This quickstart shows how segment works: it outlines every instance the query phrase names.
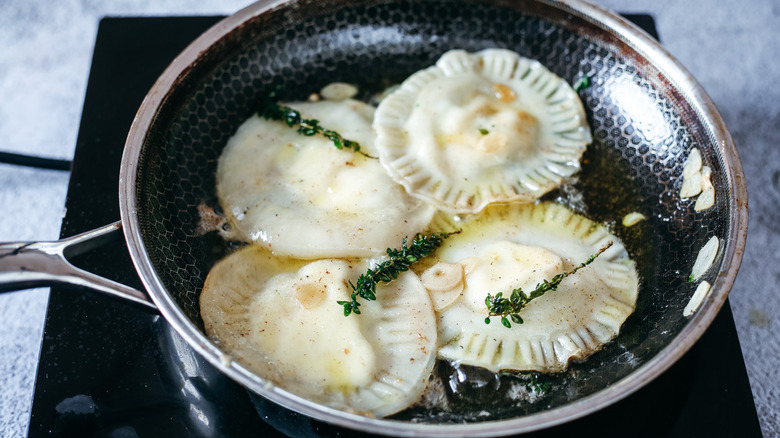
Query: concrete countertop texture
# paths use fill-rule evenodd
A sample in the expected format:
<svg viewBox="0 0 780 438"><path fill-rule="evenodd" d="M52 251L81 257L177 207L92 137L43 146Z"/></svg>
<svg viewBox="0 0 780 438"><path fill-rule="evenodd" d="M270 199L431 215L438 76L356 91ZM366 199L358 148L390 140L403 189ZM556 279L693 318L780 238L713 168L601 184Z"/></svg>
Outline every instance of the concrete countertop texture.
<svg viewBox="0 0 780 438"><path fill-rule="evenodd" d="M776 136L780 128L780 3L773 0L659 0L652 2L637 0L593 0L596 5L618 12L651 14L655 19L663 46L691 72L719 108L735 140L747 177L750 208L748 241L741 269L729 296L764 436L780 436L780 318L780 177L780 147ZM93 48L99 21L104 16L228 15L252 3L246 0L120 0L111 2L26 0L5 0L0 5L0 150L70 160L74 151ZM48 288L0 294L0 437L25 436L28 426L48 294ZM0 242L58 239L68 181L68 172L33 169L0 164Z"/></svg>

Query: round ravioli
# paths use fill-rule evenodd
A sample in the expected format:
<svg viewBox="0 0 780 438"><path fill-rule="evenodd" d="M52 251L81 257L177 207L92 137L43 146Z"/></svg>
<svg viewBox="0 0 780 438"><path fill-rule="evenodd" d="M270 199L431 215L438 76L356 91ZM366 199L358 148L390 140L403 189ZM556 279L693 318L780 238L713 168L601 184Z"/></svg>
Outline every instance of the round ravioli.
<svg viewBox="0 0 780 438"><path fill-rule="evenodd" d="M447 298L444 305L437 305L440 357L493 370L529 370L552 372L565 370L571 359L583 359L617 335L623 322L634 311L638 290L638 279L634 265L620 241L604 227L557 204L541 203L489 207L478 217L455 224L438 224L447 228L457 226L461 232L448 238L436 253L436 258L447 266L461 265L460 285L455 292L444 287ZM606 246L610 240L613 244L589 265L564 279L557 288L531 301L519 314L524 323L513 323L509 329L496 320L491 324L484 323L487 315L486 296L502 292L506 298L518 286L529 295L544 280L551 281L555 275L570 271ZM426 270L421 276L425 285L431 276ZM455 285L459 279L455 276L446 284ZM439 264L428 269L437 270ZM430 290L433 297L438 292Z"/></svg>
<svg viewBox="0 0 780 438"><path fill-rule="evenodd" d="M355 281L366 268L364 264L335 259L306 262L280 259L261 247L250 245L225 258L214 266L207 277L200 300L201 312L207 335L230 356L260 376L299 396L339 409L379 416L392 414L415 402L425 389L436 355L436 322L429 296L415 273L404 272L396 280L377 286L377 301L364 303L359 314L346 317L337 301L350 299L349 281Z"/></svg>
<svg viewBox="0 0 780 438"><path fill-rule="evenodd" d="M578 171L580 157L592 139L582 104L576 92L564 81L536 61L525 58L509 50L489 49L473 54L458 50L445 53L434 66L413 74L402 85L379 104L374 122L381 161L393 177L411 193L445 210L458 213L477 212L490 203L525 202L534 200L560 184L562 180Z"/></svg>
<svg viewBox="0 0 780 438"><path fill-rule="evenodd" d="M280 121L266 120L255 115L242 124L228 143L219 160L216 179L218 197L238 239L260 243L279 255L309 259L335 257L365 257L383 254L387 248L396 247L404 237L412 237L427 226L433 214L433 208L410 196L390 178L377 159L368 158L351 150L338 150L331 141L320 135L305 136ZM361 150L373 155L374 134L371 125L374 108L358 101L347 99L339 102L322 101L291 104L305 118L318 120L320 125L337 132L345 138L361 143Z"/></svg>

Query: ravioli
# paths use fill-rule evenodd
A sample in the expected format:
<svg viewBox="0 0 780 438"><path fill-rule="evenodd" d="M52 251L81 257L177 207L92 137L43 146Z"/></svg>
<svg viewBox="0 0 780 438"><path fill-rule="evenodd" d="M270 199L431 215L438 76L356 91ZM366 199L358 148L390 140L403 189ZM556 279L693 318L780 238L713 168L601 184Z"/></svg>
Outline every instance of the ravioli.
<svg viewBox="0 0 780 438"><path fill-rule="evenodd" d="M232 360L291 393L333 408L381 418L412 406L424 394L437 358L496 371L508 370L554 372L565 370L572 359L583 359L616 336L636 305L639 278L621 242L604 227L558 205L536 200L579 170L582 153L592 140L581 101L568 84L538 63L508 50L490 49L472 54L457 49L444 54L434 66L417 72L382 96L377 109L351 98L358 90L349 84L331 84L311 101L286 104L344 138L358 142L367 156L339 149L321 135L304 136L282 122L251 116L228 142L217 165L217 194L233 236L250 244L218 262L209 273L199 300L206 334ZM397 275L387 275L377 287L377 300L363 303L359 313L346 316L336 301L349 301L353 283L388 250L419 233L455 231L432 256ZM525 322L508 328L497 322L486 326L485 296L522 287L526 292L585 261L611 240L615 243L586 268L566 278L556 289L533 301L520 313Z"/></svg>
<svg viewBox="0 0 780 438"><path fill-rule="evenodd" d="M444 359L486 368L496 372L503 370L554 372L565 370L572 359L583 359L617 335L622 324L635 308L638 289L638 279L634 265L622 244L606 228L570 211L559 204L541 203L489 207L479 216L456 224L440 221L439 226L446 228L457 227L463 231L446 240L434 256L441 262L461 265L463 278L459 293L453 299L451 289L448 305L437 307L439 339L439 356ZM505 296L518 287L529 293L544 280L551 280L555 275L569 271L605 246L610 240L614 243L590 265L565 279L557 288L532 301L520 314L524 322L507 328L497 322L487 325L484 321L487 314L485 299L488 293L495 295L502 291Z"/></svg>
<svg viewBox="0 0 780 438"><path fill-rule="evenodd" d="M490 203L529 202L537 199L580 169L579 161L584 150L592 140L582 104L576 92L563 80L537 62L504 49L488 49L474 54L459 50L450 51L441 56L436 65L413 74L379 104L374 121L380 160L394 179L405 187L409 193L451 213L477 213Z"/></svg>
<svg viewBox="0 0 780 438"><path fill-rule="evenodd" d="M380 299L362 307L360 316L345 317L336 301L349 299L351 291L347 283L365 270L365 264L333 259L305 262L280 258L253 244L236 252L214 265L207 278L200 298L201 312L207 334L229 355L258 375L297 395L339 409L359 412L367 415L384 416L399 411L416 401L424 390L433 367L436 351L436 321L428 295L415 273L405 272L391 283L380 285L376 291Z"/></svg>
<svg viewBox="0 0 780 438"><path fill-rule="evenodd" d="M216 179L219 201L238 239L263 245L278 255L309 259L336 257L367 257L381 255L387 248L396 246L405 237L411 237L428 225L434 210L423 202L407 195L403 188L392 181L378 161L347 150L339 150L324 136L303 136L283 122L263 119L255 115L242 124L228 143L219 160ZM376 155L373 146L375 136L371 126L374 108L364 103L349 99L338 102L324 101L289 104L306 118L319 120L321 125L336 131L345 138L359 142L363 151Z"/></svg>

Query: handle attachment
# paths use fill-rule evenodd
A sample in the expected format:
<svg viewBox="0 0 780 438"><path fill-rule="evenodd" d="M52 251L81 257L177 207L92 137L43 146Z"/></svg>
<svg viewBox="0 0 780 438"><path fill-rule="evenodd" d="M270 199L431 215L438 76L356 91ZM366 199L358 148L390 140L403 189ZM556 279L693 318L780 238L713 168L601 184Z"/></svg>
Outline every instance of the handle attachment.
<svg viewBox="0 0 780 438"><path fill-rule="evenodd" d="M109 225L71 237L56 241L0 243L0 292L5 292L57 284L61 284L92 289L131 301L153 310L157 309L156 305L142 292L130 287L77 268L68 261L69 257L75 256L101 246L116 237L115 233L122 229L122 223L118 221Z"/></svg>

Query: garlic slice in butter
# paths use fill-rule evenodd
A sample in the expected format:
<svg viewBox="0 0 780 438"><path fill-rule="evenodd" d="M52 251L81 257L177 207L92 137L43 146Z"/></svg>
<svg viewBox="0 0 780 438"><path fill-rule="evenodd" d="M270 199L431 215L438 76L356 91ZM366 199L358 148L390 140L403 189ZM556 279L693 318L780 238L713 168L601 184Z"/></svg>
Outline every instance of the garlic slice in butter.
<svg viewBox="0 0 780 438"><path fill-rule="evenodd" d="M422 273L420 277L423 284L429 293L435 310L440 311L448 306L458 299L464 287L464 266L460 263L453 263L439 262Z"/></svg>
<svg viewBox="0 0 780 438"><path fill-rule="evenodd" d="M718 253L720 245L720 242L717 236L712 236L699 251L695 261L691 269L691 273L689 277L690 281L698 281L713 264Z"/></svg>
<svg viewBox="0 0 780 438"><path fill-rule="evenodd" d="M646 216L638 212L632 212L627 214L623 217L622 222L623 226L628 227L633 226L646 219Z"/></svg>
<svg viewBox="0 0 780 438"><path fill-rule="evenodd" d="M488 49L472 54L459 50L449 51L441 56L436 65L413 74L379 104L374 121L381 162L395 179L412 194L450 212L478 212L490 203L525 202L534 200L560 184L562 180L578 171L581 155L592 139L582 104L576 92L564 81L539 63L505 49Z"/></svg>
<svg viewBox="0 0 780 438"><path fill-rule="evenodd" d="M424 390L433 367L436 351L436 321L428 295L415 273L405 272L392 282L380 284L377 289L377 301L364 303L359 314L345 317L337 301L348 300L351 292L347 282L354 281L365 269L364 264L334 259L306 263L275 257L255 244L240 250L217 263L207 277L200 300L201 312L207 335L232 358L258 375L297 395L339 409L379 416L392 414L415 402Z"/></svg>
<svg viewBox="0 0 780 438"><path fill-rule="evenodd" d="M686 306L683 311L683 315L687 317L693 315L699 308L709 292L712 286L706 281L702 281L697 287L694 293Z"/></svg>
<svg viewBox="0 0 780 438"><path fill-rule="evenodd" d="M694 205L694 211L702 211L713 207L715 203L715 189L711 182L712 172L711 168L703 165L701 173L701 192Z"/></svg>
<svg viewBox="0 0 780 438"><path fill-rule="evenodd" d="M701 176L703 161L700 151L694 147L690 152L688 157L684 163L682 178L683 179L680 191L680 196L683 198L689 198L694 197L700 194L702 190Z"/></svg>
<svg viewBox="0 0 780 438"><path fill-rule="evenodd" d="M469 263L463 291L455 302L439 312L439 357L496 371L505 370L532 370L544 372L554 372L566 369L571 359L583 359L617 335L624 321L634 311L638 290L638 278L634 265L620 241L604 227L557 204L542 203L537 205L521 204L488 207L481 215L451 225L444 219L435 223L443 229L460 228L461 232L448 238L434 255L440 260L449 263ZM496 320L487 326L484 321L487 313L484 297L502 292L506 295L519 286L528 294L541 282L561 273L569 271L605 246L610 240L614 244L590 265L565 279L557 288L532 301L520 314L525 323L506 328Z"/></svg>

